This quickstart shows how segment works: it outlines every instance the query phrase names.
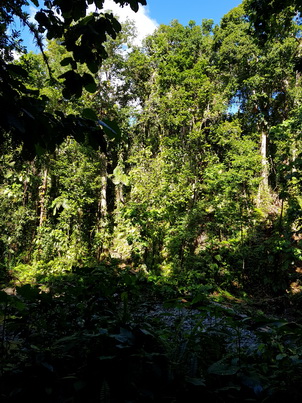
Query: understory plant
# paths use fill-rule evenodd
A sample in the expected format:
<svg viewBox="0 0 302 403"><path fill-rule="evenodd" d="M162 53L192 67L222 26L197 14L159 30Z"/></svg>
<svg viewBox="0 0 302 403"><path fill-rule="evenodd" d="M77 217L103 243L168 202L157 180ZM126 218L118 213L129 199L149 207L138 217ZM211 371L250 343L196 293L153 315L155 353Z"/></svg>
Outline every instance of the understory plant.
<svg viewBox="0 0 302 403"><path fill-rule="evenodd" d="M13 296L1 291L0 295L1 317L1 365L0 369L1 401L8 403L29 400L33 402L80 402L84 400L90 402L182 402L186 399L193 401L197 396L219 402L259 401L281 401L281 397L290 396L291 401L298 402L302 395L300 381L302 366L301 324L268 317L261 313L242 309L239 304L231 306L218 302L211 302L206 296L187 301L175 287L174 298L162 303L167 289L141 275L134 274L130 267L121 269L113 263L96 267L74 267L71 272L48 280L48 288L43 292L39 286L29 284L16 287Z"/></svg>

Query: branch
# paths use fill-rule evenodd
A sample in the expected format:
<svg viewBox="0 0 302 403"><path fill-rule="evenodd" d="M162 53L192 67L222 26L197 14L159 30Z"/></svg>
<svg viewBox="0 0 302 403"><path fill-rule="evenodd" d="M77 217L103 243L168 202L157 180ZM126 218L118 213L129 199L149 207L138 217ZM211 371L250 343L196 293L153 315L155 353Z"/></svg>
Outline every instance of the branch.
<svg viewBox="0 0 302 403"><path fill-rule="evenodd" d="M52 79L52 72L49 64L48 59L44 51L43 41L42 39L42 35L40 35L34 23L30 23L27 18L28 18L28 15L22 12L14 7L12 7L12 9L17 17L21 20L25 27L26 25L30 31L34 36L36 41L36 43L42 53L43 59L47 67L49 78Z"/></svg>

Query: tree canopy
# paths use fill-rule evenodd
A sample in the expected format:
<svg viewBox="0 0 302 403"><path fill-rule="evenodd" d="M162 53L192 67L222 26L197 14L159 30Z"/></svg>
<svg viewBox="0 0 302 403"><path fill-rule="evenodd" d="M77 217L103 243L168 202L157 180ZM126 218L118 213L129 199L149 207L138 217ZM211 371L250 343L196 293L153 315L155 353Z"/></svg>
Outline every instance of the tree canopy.
<svg viewBox="0 0 302 403"><path fill-rule="evenodd" d="M36 23L30 22L29 16L23 8L32 4L37 7L41 7L38 1L21 1L5 0L1 5L0 12L1 30L0 34L1 56L0 66L1 86L0 91L1 113L0 128L1 132L0 143L4 141L8 132L14 142L22 142L24 146L24 152L33 155L40 152L44 149L52 150L68 135L72 135L78 139L88 136L90 142L105 149L104 133L97 125L84 116L64 115L59 110L47 111L48 97L40 94L38 89L28 89L24 83L29 73L19 65L12 63L15 54L25 52L19 32L13 30L12 25L14 19L18 18L22 24L28 27L41 51L47 68L48 79L51 86L58 86L58 80L63 79L64 88L62 94L64 99L81 96L83 89L91 93L95 92L97 87L91 73L95 74L107 55L104 45L109 37L114 38L121 29L120 24L111 13L102 13L103 1L85 1L69 2L57 0L45 2L35 16ZM48 40L55 39L61 43L69 53L59 62L63 66L70 66L59 76L55 76L45 55L43 42L45 35ZM138 10L139 4L146 5L145 0L116 0L116 3L125 6L129 5L134 11ZM87 66L86 72L81 71L81 65Z"/></svg>

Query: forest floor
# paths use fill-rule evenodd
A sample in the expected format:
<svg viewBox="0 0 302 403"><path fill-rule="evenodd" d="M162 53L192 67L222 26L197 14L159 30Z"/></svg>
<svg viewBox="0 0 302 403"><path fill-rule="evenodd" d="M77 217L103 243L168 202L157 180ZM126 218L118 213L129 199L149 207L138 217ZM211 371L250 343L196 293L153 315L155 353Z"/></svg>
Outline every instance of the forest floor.
<svg viewBox="0 0 302 403"><path fill-rule="evenodd" d="M1 357L0 364L0 395L2 403L17 403L25 401L49 403L99 403L152 402L173 403L194 402L202 398L212 402L277 402L286 395L291 402L301 401L302 393L301 379L302 375L302 332L300 306L301 298L300 294L271 297L264 294L260 297L238 298L222 292L217 292L194 299L176 294L171 298L172 288L158 287L126 271L119 275L105 268L100 268L87 273L61 277L46 287L27 285L6 288L0 295L1 318L0 339Z"/></svg>

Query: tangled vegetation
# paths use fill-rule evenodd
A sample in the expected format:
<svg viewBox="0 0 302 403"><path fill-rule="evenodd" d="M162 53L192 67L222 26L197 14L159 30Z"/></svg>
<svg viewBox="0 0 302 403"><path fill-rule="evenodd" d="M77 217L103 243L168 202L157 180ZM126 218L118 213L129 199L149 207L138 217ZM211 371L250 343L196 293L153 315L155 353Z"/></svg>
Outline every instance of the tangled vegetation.
<svg viewBox="0 0 302 403"><path fill-rule="evenodd" d="M247 0L224 16L218 26L208 19L198 25L192 20L185 27L176 20L167 25L162 25L139 46L133 45L136 33L131 21L122 26L110 12L102 12L103 1L79 1L76 5L59 0L47 1L36 17L36 25L29 23L24 8L30 2L6 0L0 7L0 94L3 113L0 118L0 399L5 403L33 402L66 403L194 402L203 399L212 402L300 402L302 397L301 238L302 201L301 196L301 25L298 2L274 0L268 8L263 1ZM41 54L26 53L18 33L8 36L8 29L16 16L29 26L41 49ZM128 4L135 10L146 1L119 1L120 6ZM86 15L88 3L97 6L94 13ZM47 46L44 50L40 33L47 33Z"/></svg>

